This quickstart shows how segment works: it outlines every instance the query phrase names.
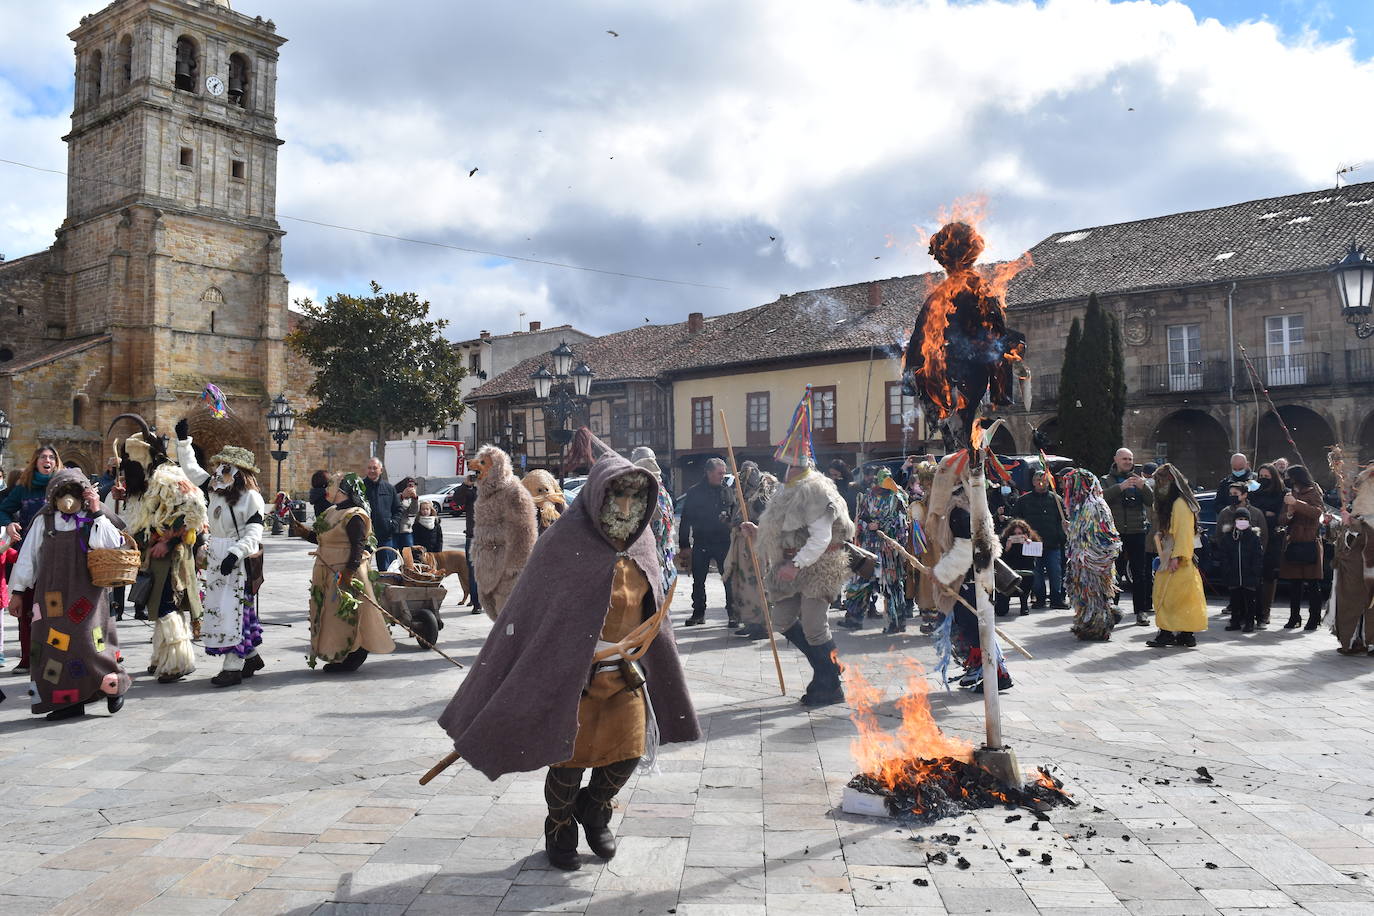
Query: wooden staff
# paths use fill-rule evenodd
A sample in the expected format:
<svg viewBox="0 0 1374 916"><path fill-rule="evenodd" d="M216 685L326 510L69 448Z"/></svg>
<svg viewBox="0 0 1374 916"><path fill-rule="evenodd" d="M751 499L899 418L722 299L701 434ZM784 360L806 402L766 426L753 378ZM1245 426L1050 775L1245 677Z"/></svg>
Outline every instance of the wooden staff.
<svg viewBox="0 0 1374 916"><path fill-rule="evenodd" d="M618 654L627 660L634 661L641 657L658 634L676 588L676 580L673 581L655 614L638 626L618 642L594 653L593 658L594 664ZM419 785L426 785L447 768L460 759L460 753L455 750L446 755L425 773L419 780Z"/></svg>
<svg viewBox="0 0 1374 916"><path fill-rule="evenodd" d="M966 601L957 591L946 586L935 577L932 570L923 564L897 541L882 531L874 532L897 552L903 560L924 575L929 576L931 580L940 591L953 598L971 612L977 614L977 609ZM994 627L998 637L1022 654L1027 660L1034 660L1034 656L1017 642L1002 631L998 627Z"/></svg>
<svg viewBox="0 0 1374 916"><path fill-rule="evenodd" d="M749 553L758 585L768 639L774 662L781 694L786 696L785 682L776 643L770 608L760 562L754 547L752 537L748 532L744 532L745 543ZM719 411L731 471L734 477L736 493L744 523L750 523L749 509L742 488L724 409Z"/></svg>

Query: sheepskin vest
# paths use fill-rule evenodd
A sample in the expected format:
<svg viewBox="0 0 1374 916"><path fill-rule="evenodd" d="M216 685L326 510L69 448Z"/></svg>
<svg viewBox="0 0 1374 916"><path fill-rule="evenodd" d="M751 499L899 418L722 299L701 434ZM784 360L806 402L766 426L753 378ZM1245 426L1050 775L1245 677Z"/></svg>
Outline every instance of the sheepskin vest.
<svg viewBox="0 0 1374 916"><path fill-rule="evenodd" d="M813 471L778 488L759 521L760 548L768 568L767 579L768 593L775 599L791 597L798 594L810 598L831 599L837 594L850 576L847 554L842 545L853 538L855 530L843 498L828 477ZM780 582L774 574L787 560L787 553L800 549L809 538L809 522L822 517L830 518L831 525L830 547L842 548L828 550L814 563L802 569L796 579L789 583Z"/></svg>

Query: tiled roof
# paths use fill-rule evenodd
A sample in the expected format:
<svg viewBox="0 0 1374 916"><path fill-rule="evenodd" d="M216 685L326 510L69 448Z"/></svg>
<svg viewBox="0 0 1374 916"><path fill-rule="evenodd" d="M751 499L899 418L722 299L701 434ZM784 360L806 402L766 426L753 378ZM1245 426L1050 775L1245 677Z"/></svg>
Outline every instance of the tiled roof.
<svg viewBox="0 0 1374 916"><path fill-rule="evenodd" d="M766 305L705 319L701 330L691 333L687 322L665 325L647 325L571 344L578 360L586 360L595 373L595 382L657 378L691 369L754 363L875 348L896 354L909 336L914 316L930 287L939 280L941 274L925 274L875 281L883 292L878 306L869 305L870 282L788 295ZM469 400L533 390L528 376L549 359L543 355L528 359L472 391Z"/></svg>
<svg viewBox="0 0 1374 916"><path fill-rule="evenodd" d="M109 342L112 337L108 334L98 334L80 338L62 341L42 350L26 355L20 359L0 366L0 374L11 375L26 371L84 351L96 346Z"/></svg>
<svg viewBox="0 0 1374 916"><path fill-rule="evenodd" d="M1137 221L1057 233L1030 249L1035 264L1016 275L1009 288L1007 302L1014 306L1086 297L1090 292L1104 294L1216 283L1324 269L1342 259L1350 242L1374 243L1374 182L1370 182Z"/></svg>

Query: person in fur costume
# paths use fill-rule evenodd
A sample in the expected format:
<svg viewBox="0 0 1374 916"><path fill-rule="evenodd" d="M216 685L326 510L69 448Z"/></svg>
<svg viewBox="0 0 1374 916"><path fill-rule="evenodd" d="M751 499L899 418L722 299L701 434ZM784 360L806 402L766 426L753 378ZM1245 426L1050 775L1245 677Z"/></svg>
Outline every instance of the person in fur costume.
<svg viewBox="0 0 1374 916"><path fill-rule="evenodd" d="M773 604L772 619L774 627L805 656L814 674L800 701L809 708L844 702L842 673L828 619L829 604L851 575L846 545L856 534L846 503L831 479L816 470L811 446L808 392L794 417L787 437L775 452L775 459L789 466L784 484L775 492L758 522L741 526L755 541L764 570L765 586Z"/></svg>
<svg viewBox="0 0 1374 916"><path fill-rule="evenodd" d="M767 638L768 632L764 624L765 617L754 562L749 535L742 528L745 518L737 493L730 512L731 541L725 564L725 579L730 585L735 607L742 625L733 635L753 640ZM773 474L762 471L755 461L745 461L739 467L739 479L749 519L755 521L761 517L779 486L779 482Z"/></svg>
<svg viewBox="0 0 1374 916"><path fill-rule="evenodd" d="M204 647L208 655L222 657L222 671L210 679L214 687L236 686L266 666L258 652L263 630L257 614L257 599L266 508L255 479L258 472L252 451L229 445L208 460L214 475L201 468L182 420L178 425L178 462L189 479L198 486L210 482L208 509L209 539L204 584Z"/></svg>
<svg viewBox="0 0 1374 916"><path fill-rule="evenodd" d="M536 469L528 472L520 482L530 494L534 502L537 534L543 534L559 517L566 510L566 500L558 481L548 470Z"/></svg>
<svg viewBox="0 0 1374 916"><path fill-rule="evenodd" d="M144 430L115 445L124 482L113 487L107 497L107 512L120 505L118 513L143 552L143 567L151 579L147 610L156 618L150 674L156 674L159 683L173 683L195 671L193 633L199 630L202 610L194 553L199 536L207 527L207 509L203 493L168 456L165 440L144 423Z"/></svg>
<svg viewBox="0 0 1374 916"><path fill-rule="evenodd" d="M118 711L132 682L123 668L115 624L110 612L110 589L93 585L87 566L87 550L124 547L123 537L113 522L102 512L97 491L78 469L56 470L47 484L45 505L31 521L37 536L25 538L11 580L22 609L30 615L32 640L31 711L52 720L83 716L87 702L103 697L111 714Z"/></svg>
<svg viewBox="0 0 1374 916"><path fill-rule="evenodd" d="M1342 655L1374 654L1374 463L1357 475L1351 507L1341 511L1341 524L1336 532L1335 549L1335 630L1339 643L1337 650Z"/></svg>
<svg viewBox="0 0 1374 916"><path fill-rule="evenodd" d="M651 474L610 451L592 464L586 484L559 523L538 539L529 558L530 575L522 576L509 596L503 613L438 723L452 739L455 753L490 779L547 767L544 791L548 811L544 824L545 849L551 866L565 871L580 868L579 823L592 852L606 860L616 854L616 840L609 827L614 799L636 770L651 772L657 746L700 739L700 729L669 625L661 627L635 662L615 652L599 662L593 656L614 646L657 613L664 601L657 546L648 530L657 502L658 484Z"/></svg>
<svg viewBox="0 0 1374 916"><path fill-rule="evenodd" d="M497 618L525 566L536 539L535 505L530 493L513 474L508 454L491 444L482 447L468 464L477 471L478 498L475 509L475 537L473 563L483 608L492 621Z"/></svg>
<svg viewBox="0 0 1374 916"><path fill-rule="evenodd" d="M924 460L916 465L914 473L919 492L913 494L908 508L911 524L913 553L927 569L931 569L940 561L941 547L926 533L943 521L930 510L931 494L938 465L934 461ZM914 579L910 593L913 597L921 619L920 632L926 636L933 632L940 618L939 603L939 592L932 577L912 569L909 573Z"/></svg>

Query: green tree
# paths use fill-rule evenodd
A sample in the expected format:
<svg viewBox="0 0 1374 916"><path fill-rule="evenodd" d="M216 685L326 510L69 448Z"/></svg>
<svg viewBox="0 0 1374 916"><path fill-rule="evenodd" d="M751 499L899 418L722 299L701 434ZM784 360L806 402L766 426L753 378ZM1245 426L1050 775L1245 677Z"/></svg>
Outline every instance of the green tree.
<svg viewBox="0 0 1374 916"><path fill-rule="evenodd" d="M1059 398L1060 451L1081 467L1098 472L1105 471L1121 441L1121 425L1124 406L1124 384L1113 354L1121 352L1119 345L1113 346L1114 328L1112 317L1101 308L1095 295L1090 295L1082 325L1076 317L1072 325L1061 371Z"/></svg>
<svg viewBox="0 0 1374 916"><path fill-rule="evenodd" d="M1111 342L1110 363L1110 373L1112 398L1109 425L1116 443L1112 453L1124 443L1124 421L1127 391L1125 377L1123 343L1120 322L1115 313L1107 312Z"/></svg>
<svg viewBox="0 0 1374 916"><path fill-rule="evenodd" d="M442 333L448 322L443 319L429 320L430 304L411 292L399 293L384 292L376 282L371 283L372 296L354 296L342 293L329 297L322 306L306 298L295 303L308 320L286 338L291 351L310 362L317 372L307 392L319 401L302 416L312 426L333 432L375 431L380 446L393 434L439 428L457 421L465 411L458 385L467 372Z"/></svg>

